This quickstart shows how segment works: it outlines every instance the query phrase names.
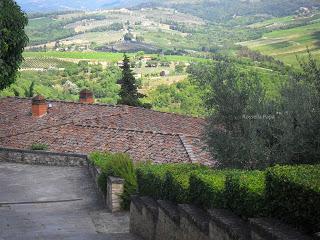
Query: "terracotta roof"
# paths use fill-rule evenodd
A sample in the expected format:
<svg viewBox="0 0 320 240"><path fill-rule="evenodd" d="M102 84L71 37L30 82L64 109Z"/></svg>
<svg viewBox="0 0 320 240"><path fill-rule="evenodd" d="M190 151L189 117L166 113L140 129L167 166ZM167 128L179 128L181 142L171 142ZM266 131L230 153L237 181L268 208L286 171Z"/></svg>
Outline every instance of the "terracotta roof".
<svg viewBox="0 0 320 240"><path fill-rule="evenodd" d="M136 161L152 160L156 163L173 162L194 162L212 166L215 163L205 149L205 145L202 140L203 128L205 123L204 119L184 116L170 113L166 113L140 108L131 107L122 105L88 104L60 101L46 101L53 104L46 115L40 118L32 117L31 112L31 99L9 97L0 99L0 146L27 149L35 142L48 143L50 151L57 152L89 153L96 150L118 152L127 152Z"/></svg>

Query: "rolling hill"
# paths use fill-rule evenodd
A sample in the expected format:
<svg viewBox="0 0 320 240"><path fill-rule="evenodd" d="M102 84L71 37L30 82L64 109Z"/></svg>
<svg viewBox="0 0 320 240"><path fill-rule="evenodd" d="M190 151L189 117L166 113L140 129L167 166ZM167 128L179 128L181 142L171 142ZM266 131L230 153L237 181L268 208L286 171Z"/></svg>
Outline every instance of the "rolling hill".
<svg viewBox="0 0 320 240"><path fill-rule="evenodd" d="M73 0L69 1L59 0L17 0L17 3L21 5L24 10L28 12L40 12L74 10L90 10L106 8L112 8L149 7L167 7L176 9L183 12L188 13L210 20L220 21L222 20L229 19L235 16L250 16L260 14L270 15L278 17L292 14L301 7L305 7L309 8L314 7L319 7L320 5L319 1L315 0L225 0L221 1L217 0L165 0L161 1L155 0L86 0Z"/></svg>
<svg viewBox="0 0 320 240"><path fill-rule="evenodd" d="M46 12L57 11L80 10L92 10L104 8L130 7L138 4L144 2L143 0L138 1L128 0L92 0L94 1L88 0L71 0L67 1L63 0L17 0L17 2L25 11L30 12Z"/></svg>

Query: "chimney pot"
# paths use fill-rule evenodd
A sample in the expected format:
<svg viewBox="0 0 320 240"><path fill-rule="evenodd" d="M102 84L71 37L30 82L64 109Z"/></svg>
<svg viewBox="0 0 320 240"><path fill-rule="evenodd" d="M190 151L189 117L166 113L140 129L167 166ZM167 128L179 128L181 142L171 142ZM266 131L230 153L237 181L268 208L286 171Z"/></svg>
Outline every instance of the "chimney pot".
<svg viewBox="0 0 320 240"><path fill-rule="evenodd" d="M90 90L86 89L85 89L81 91L80 94L80 103L84 103L93 104L94 102L94 98L93 94Z"/></svg>
<svg viewBox="0 0 320 240"><path fill-rule="evenodd" d="M43 96L37 95L32 100L32 116L37 117L41 117L47 114L48 108L48 103L47 105L46 100Z"/></svg>

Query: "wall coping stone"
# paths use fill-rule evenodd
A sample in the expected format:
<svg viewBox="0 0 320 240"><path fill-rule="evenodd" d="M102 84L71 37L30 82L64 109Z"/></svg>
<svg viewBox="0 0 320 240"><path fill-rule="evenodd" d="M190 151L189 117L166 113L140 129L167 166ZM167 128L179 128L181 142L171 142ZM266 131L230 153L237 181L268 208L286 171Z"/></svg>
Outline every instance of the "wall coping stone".
<svg viewBox="0 0 320 240"><path fill-rule="evenodd" d="M132 195L131 197L131 201L136 207L141 214L142 210L144 204L139 196L135 195Z"/></svg>
<svg viewBox="0 0 320 240"><path fill-rule="evenodd" d="M52 156L58 156L75 157L83 158L87 159L87 155L83 154L67 153L62 153L56 152L32 150L22 149L8 148L0 147L0 151L14 152L23 153L34 154Z"/></svg>
<svg viewBox="0 0 320 240"><path fill-rule="evenodd" d="M112 184L124 184L125 180L121 178L118 177L108 176L108 181Z"/></svg>
<svg viewBox="0 0 320 240"><path fill-rule="evenodd" d="M155 220L156 218L157 220L158 214L158 209L159 205L158 204L154 199L150 197L144 196L145 197L141 197L141 200L144 206L147 209L151 212Z"/></svg>
<svg viewBox="0 0 320 240"><path fill-rule="evenodd" d="M251 228L265 239L269 240L311 240L312 238L308 236L304 235L295 229L275 219L265 218L256 218L252 219L249 219Z"/></svg>
<svg viewBox="0 0 320 240"><path fill-rule="evenodd" d="M187 204L180 204L179 203L178 208L182 216L186 217L189 221L193 222L201 231L207 235L209 234L209 224L210 218L209 214L205 211L195 206Z"/></svg>
<svg viewBox="0 0 320 240"><path fill-rule="evenodd" d="M177 224L181 223L180 222L180 218L178 206L169 201L161 200L159 200L157 201L160 209L164 211L167 216L174 222Z"/></svg>
<svg viewBox="0 0 320 240"><path fill-rule="evenodd" d="M225 209L209 209L208 212L213 222L230 234L233 238L241 240L245 240L250 239L250 235L251 233L246 222L239 217L234 214L230 211Z"/></svg>

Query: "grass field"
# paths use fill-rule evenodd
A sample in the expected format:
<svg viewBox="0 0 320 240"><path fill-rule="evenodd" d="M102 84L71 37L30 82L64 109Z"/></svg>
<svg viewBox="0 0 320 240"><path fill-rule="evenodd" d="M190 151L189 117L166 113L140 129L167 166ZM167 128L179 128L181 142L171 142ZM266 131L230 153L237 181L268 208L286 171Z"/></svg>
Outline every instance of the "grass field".
<svg viewBox="0 0 320 240"><path fill-rule="evenodd" d="M294 27L289 29L283 30L278 30L274 31L264 34L262 38L257 40L250 41L242 43L243 44L254 50L260 51L264 54L274 56L274 57L283 61L288 64L295 66L298 64L297 57L296 59L297 54L300 58L306 57L306 50L308 47L315 58L320 60L320 22L314 20L313 23L298 27Z"/></svg>

